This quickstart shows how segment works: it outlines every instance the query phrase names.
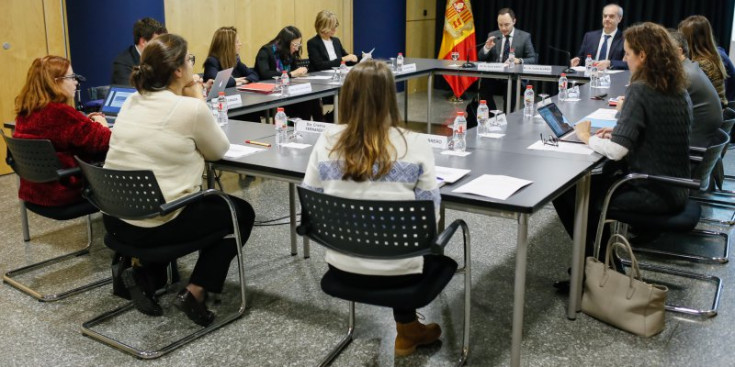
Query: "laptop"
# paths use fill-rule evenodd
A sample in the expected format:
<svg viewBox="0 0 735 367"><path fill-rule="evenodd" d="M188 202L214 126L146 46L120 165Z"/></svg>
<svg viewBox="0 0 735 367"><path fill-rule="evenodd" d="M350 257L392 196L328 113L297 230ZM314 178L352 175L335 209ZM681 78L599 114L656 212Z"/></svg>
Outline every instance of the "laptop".
<svg viewBox="0 0 735 367"><path fill-rule="evenodd" d="M537 109L539 114L551 129L556 138L561 141L573 143L583 143L577 136L572 125L570 125L568 120L554 103L551 103ZM598 128L591 128L591 134L593 134Z"/></svg>
<svg viewBox="0 0 735 367"><path fill-rule="evenodd" d="M217 74L213 84L207 96L207 102L217 97L219 93L224 91L231 76L233 68L229 68L219 71Z"/></svg>
<svg viewBox="0 0 735 367"><path fill-rule="evenodd" d="M104 113L109 125L113 125L122 106L129 96L136 92L136 88L129 86L120 86L112 85L110 88L103 104L100 109L100 112Z"/></svg>

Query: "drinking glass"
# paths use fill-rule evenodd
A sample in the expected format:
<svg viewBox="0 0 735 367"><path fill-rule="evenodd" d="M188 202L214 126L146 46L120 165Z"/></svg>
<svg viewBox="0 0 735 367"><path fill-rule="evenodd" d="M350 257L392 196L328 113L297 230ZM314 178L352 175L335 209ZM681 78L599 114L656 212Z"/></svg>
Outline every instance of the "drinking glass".
<svg viewBox="0 0 735 367"><path fill-rule="evenodd" d="M460 65L456 62L460 59L459 58L460 55L458 51L455 51L451 52L451 58L453 62L450 66L458 66Z"/></svg>

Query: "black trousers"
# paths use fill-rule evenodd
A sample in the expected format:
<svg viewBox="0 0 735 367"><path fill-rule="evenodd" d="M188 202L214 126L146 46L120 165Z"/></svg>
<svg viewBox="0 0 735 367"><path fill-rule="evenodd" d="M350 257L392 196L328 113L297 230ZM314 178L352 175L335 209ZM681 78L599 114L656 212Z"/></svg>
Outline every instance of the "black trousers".
<svg viewBox="0 0 735 367"><path fill-rule="evenodd" d="M192 242L205 237L212 232L226 231L230 234L233 229L229 209L224 200L218 197L210 196L185 207L176 218L158 227L148 228L135 226L116 218L105 215L103 219L107 232L119 240L136 247L147 248L178 242ZM203 287L208 291L217 293L221 292L231 261L237 254L234 238L223 239L217 242L205 244L199 250L199 257L190 278L190 283ZM252 206L240 198L229 196L236 208L239 228L243 244L247 241L251 233L255 216ZM167 263L152 264L146 261L145 266L155 273Z"/></svg>
<svg viewBox="0 0 735 367"><path fill-rule="evenodd" d="M329 265L330 270L335 275L347 283L359 284L360 288L372 289L376 289L411 286L421 281L424 274L412 274L391 276L367 275L346 272ZM408 323L416 320L416 309L399 304L392 305L395 322ZM424 263L423 272L426 273L441 266L436 256L424 256Z"/></svg>

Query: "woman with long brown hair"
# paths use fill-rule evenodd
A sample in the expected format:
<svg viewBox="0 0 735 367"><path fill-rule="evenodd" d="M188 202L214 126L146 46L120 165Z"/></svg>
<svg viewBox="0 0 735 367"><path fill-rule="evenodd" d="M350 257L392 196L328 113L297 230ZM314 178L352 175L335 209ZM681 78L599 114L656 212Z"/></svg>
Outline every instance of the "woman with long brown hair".
<svg viewBox="0 0 735 367"><path fill-rule="evenodd" d="M78 75L74 73L70 61L62 57L49 55L33 61L28 71L25 84L15 100L16 124L13 136L17 138L32 139L48 139L52 142L63 168L76 167L75 154L88 161L98 161L103 160L108 147L111 132L103 115L99 113L93 113L87 116L75 109L72 102L78 85ZM62 206L83 200L81 196L82 185L78 178L72 177L66 182L34 183L20 179L19 199L35 204L46 206Z"/></svg>
<svg viewBox="0 0 735 367"><path fill-rule="evenodd" d="M601 201L612 183L628 172L684 178L690 178L689 153L689 137L692 120L692 104L686 89L686 76L677 51L665 28L655 23L647 22L629 27L623 32L625 59L632 74L615 128L600 129L591 137L589 121L580 122L575 127L576 135L594 150L609 159L602 174L592 177L588 223L586 255L591 257L600 211ZM610 203L610 209L646 213L675 213L683 209L688 197L688 189L642 181L637 181L619 188ZM575 188L571 188L553 202L559 216L570 237L573 235ZM559 282L556 286L563 288L569 282ZM607 245L603 237L602 246ZM605 253L603 247L600 253Z"/></svg>
<svg viewBox="0 0 735 367"><path fill-rule="evenodd" d="M224 69L233 68L231 77L227 84L228 87L259 81L259 76L254 70L247 67L241 60L240 54L241 42L236 27L221 27L215 31L210 46L207 58L204 63L204 71L203 80L207 81L215 79L218 72Z"/></svg>
<svg viewBox="0 0 735 367"><path fill-rule="evenodd" d="M441 197L436 182L433 153L428 143L421 135L402 128L396 100L395 82L392 73L385 63L370 60L357 65L348 73L339 97L339 124L325 131L315 144L305 175L303 186L312 190L346 198L360 199L403 200L432 200L438 212ZM420 274L428 269L441 266L434 255L397 260L381 260L358 258L327 250L326 259L332 273L346 280L369 287L379 288L392 285L409 284L420 279ZM433 343L441 335L441 328L435 323L423 325L416 318L415 309L394 306L393 311L398 333L396 338L395 351L398 356L412 353L417 346Z"/></svg>
<svg viewBox="0 0 735 367"><path fill-rule="evenodd" d="M722 106L727 106L728 102L725 93L725 88L724 81L728 76L725 67L717 49L710 23L706 17L699 15L694 15L687 18L679 23L678 29L685 37L688 43L690 51L690 59L695 62L699 62L699 65L708 77L716 89L721 100Z"/></svg>

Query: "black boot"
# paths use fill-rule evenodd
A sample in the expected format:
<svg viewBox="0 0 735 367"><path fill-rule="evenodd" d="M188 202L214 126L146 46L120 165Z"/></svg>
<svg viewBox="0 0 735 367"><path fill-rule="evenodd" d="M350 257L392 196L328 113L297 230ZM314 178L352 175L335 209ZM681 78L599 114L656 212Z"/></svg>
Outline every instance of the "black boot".
<svg viewBox="0 0 735 367"><path fill-rule="evenodd" d="M188 318L197 324L205 327L212 323L215 317L214 313L208 310L204 302L198 302L194 296L185 288L179 293L174 301L174 306L186 314Z"/></svg>
<svg viewBox="0 0 735 367"><path fill-rule="evenodd" d="M161 316L163 313L162 309L155 299L155 289L149 286L146 276L142 273L142 268L132 267L123 271L121 277L128 291L137 310L147 315L154 316Z"/></svg>

